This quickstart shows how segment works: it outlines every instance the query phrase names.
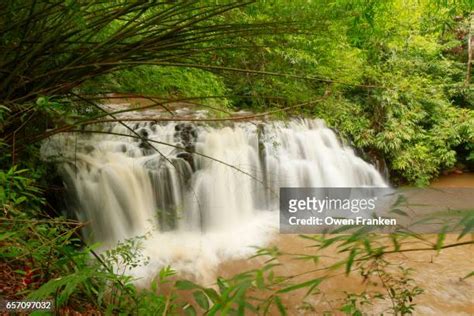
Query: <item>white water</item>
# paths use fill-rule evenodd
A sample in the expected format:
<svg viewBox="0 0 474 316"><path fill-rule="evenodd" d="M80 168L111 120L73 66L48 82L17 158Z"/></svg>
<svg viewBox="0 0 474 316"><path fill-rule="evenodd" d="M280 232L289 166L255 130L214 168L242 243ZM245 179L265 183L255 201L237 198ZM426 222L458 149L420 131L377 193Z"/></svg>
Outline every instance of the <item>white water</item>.
<svg viewBox="0 0 474 316"><path fill-rule="evenodd" d="M374 167L356 156L351 148L341 144L333 131L318 120L295 120L290 122L254 123L249 122L217 127L172 123L161 125L149 123L128 124L135 132L151 141L164 142L178 147L154 143L152 148L140 139L107 134L64 134L53 137L42 146L42 155L45 160L57 161L66 187L70 209L79 219L90 223L85 233L88 238L107 247L113 246L119 241L139 235L145 235L143 254L151 259L147 266L132 271L144 281L154 276L161 266L168 265L201 278L207 278L219 262L251 254L255 250L249 246L263 246L272 238L277 226L278 191L280 187L299 187L386 186L385 182ZM109 132L136 136L123 126L118 124L105 127ZM197 152L190 156L189 151Z"/></svg>

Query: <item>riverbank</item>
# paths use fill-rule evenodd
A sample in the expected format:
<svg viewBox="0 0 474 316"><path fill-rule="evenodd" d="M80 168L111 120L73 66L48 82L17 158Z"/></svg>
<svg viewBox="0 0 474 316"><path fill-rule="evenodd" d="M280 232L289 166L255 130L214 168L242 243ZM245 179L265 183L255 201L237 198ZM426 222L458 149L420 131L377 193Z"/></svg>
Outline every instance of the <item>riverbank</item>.
<svg viewBox="0 0 474 316"><path fill-rule="evenodd" d="M433 181L430 187L439 188L474 188L474 173L463 173L459 174L453 173L449 175L442 176Z"/></svg>

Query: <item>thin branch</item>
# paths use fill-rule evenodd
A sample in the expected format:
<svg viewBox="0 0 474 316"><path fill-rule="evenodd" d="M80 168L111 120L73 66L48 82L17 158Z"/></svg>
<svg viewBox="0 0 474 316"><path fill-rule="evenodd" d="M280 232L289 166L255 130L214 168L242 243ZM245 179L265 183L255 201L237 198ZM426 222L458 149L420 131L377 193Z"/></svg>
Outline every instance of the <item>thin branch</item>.
<svg viewBox="0 0 474 316"><path fill-rule="evenodd" d="M193 68L218 71L227 71L250 74L272 76L305 80L339 84L349 86L364 88L387 88L383 86L368 84L358 84L346 82L325 77L319 76L304 76L292 74L264 71L246 69L230 67L208 65L200 64L156 61L125 61L109 62L100 62L96 63L62 68L57 70L53 70L49 72L36 77L34 80L37 80L43 77L49 77L58 73L74 70L95 67L101 67L108 66L112 67L117 66L122 66L154 65Z"/></svg>

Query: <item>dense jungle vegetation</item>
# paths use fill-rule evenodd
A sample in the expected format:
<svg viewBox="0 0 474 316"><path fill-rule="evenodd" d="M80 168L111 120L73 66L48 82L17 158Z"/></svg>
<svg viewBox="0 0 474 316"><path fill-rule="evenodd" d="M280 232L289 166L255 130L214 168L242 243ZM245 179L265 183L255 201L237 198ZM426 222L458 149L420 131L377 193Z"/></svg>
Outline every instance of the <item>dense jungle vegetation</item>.
<svg viewBox="0 0 474 316"><path fill-rule="evenodd" d="M276 275L273 270L279 251L270 249L260 250L259 254L273 257L265 266L227 279L217 279L217 288L206 288L185 280L177 280L171 268L163 269L150 289L136 289L127 275L114 272L114 263L136 266L147 260L137 253L138 240L129 241L101 255L95 253L96 245L86 245L78 232L84 223L62 217L52 205L58 195L53 167L41 160L39 152L41 141L54 134L78 129L94 120L112 118L98 106L118 94L151 100L160 108L171 102L194 102L213 108L212 115L223 117L242 109L257 112L272 111L275 118L284 119L293 116L321 117L367 160L387 169L393 184L424 186L444 172L474 170L474 89L471 83L474 22L473 3L469 0L400 0L378 1L367 0L225 1L153 1L5 0L0 3L0 196L2 206L0 240L0 294L6 298L53 298L59 311L98 312L108 314L164 315L178 313L201 314L286 313L284 294L304 288L311 295L324 279L317 278L295 284L293 276ZM384 252L402 251L406 235L392 237L390 247L379 242L380 235L361 233L333 239L311 237L317 247L324 248L334 243L344 244L344 259L334 265L349 273L355 269L378 271L390 286L391 314L410 314L415 307L411 300L422 291L412 284L405 270L394 276L385 270ZM346 303L334 309L348 314L361 315L358 303L368 297L349 294ZM464 238L474 225L474 214L467 214L462 220ZM437 251L445 247L443 234L428 248ZM317 254L306 259L316 261ZM461 245L473 242L460 240Z"/></svg>

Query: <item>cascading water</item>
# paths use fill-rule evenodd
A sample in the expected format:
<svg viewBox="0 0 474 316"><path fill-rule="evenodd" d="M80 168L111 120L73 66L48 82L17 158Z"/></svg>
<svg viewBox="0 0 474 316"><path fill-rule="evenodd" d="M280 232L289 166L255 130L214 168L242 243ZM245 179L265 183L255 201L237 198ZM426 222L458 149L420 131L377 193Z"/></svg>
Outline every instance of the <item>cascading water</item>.
<svg viewBox="0 0 474 316"><path fill-rule="evenodd" d="M89 131L100 131L108 133L57 134L42 145L42 155L45 160L57 162L67 191L69 211L73 211L79 219L90 223L85 231L86 237L109 248L121 240L146 234L142 252L152 260L147 266L135 271L136 276L152 277L161 266L171 264L174 268L201 276L223 260L250 254L254 250L249 246L261 246L268 242L277 225L278 193L280 187L299 187L386 186L385 182L375 168L356 156L351 148L341 144L332 130L319 120L295 120L288 122L246 122L223 126L195 125L184 123L157 124L153 122L133 123L127 128L120 124L90 127Z"/></svg>

